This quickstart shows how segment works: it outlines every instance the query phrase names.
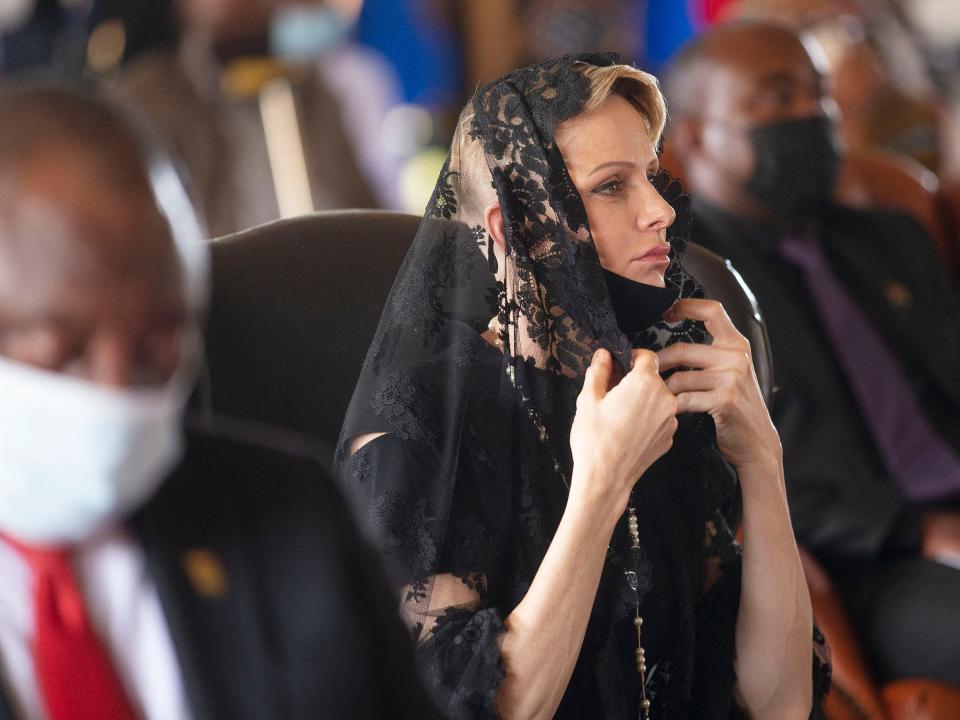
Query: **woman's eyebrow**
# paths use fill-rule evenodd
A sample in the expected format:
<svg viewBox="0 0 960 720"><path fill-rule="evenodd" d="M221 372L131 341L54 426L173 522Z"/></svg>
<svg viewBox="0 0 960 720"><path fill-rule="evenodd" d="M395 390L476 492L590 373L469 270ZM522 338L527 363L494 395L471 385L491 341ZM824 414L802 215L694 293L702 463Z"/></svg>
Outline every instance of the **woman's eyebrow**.
<svg viewBox="0 0 960 720"><path fill-rule="evenodd" d="M605 162L597 166L589 173L588 177L592 176L601 170L613 166L629 168L635 168L636 164L629 161L624 161L616 160Z"/></svg>

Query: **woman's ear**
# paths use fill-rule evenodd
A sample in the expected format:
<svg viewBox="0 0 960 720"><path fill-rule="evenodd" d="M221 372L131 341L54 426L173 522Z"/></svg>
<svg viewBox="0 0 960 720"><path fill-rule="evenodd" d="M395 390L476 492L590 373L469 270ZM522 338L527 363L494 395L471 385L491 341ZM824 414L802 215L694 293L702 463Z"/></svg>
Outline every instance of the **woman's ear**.
<svg viewBox="0 0 960 720"><path fill-rule="evenodd" d="M499 250L503 253L505 246L505 232L501 209L497 202L488 206L485 211L484 217L487 230L490 236Z"/></svg>

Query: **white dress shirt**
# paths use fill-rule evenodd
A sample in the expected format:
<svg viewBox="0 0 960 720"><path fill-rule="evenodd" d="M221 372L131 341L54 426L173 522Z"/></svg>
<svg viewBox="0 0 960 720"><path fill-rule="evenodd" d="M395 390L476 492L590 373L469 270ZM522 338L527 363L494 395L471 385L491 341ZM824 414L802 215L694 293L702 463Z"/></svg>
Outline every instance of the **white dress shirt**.
<svg viewBox="0 0 960 720"><path fill-rule="evenodd" d="M141 549L123 528L117 527L101 534L80 546L75 557L73 568L92 626L98 633L135 710L146 720L187 720L191 717L179 666L163 611ZM22 720L46 720L47 716L34 671L32 652L35 629L32 575L26 562L9 544L0 539L0 672L16 714Z"/></svg>

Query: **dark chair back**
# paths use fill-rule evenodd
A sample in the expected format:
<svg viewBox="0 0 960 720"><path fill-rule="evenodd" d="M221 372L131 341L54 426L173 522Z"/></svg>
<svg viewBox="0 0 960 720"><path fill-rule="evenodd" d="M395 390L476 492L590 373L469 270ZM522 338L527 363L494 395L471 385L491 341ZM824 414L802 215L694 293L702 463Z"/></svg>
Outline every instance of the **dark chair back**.
<svg viewBox="0 0 960 720"><path fill-rule="evenodd" d="M690 273L702 283L709 298L721 303L737 329L750 342L753 360L760 388L765 400L769 402L774 386L773 361L767 329L755 297L749 287L730 261L699 245L689 242L685 264Z"/></svg>
<svg viewBox="0 0 960 720"><path fill-rule="evenodd" d="M212 296L206 336L207 375L200 402L208 409L317 437L332 445L338 437L343 418L387 296L405 254L419 226L419 217L383 211L328 211L268 224L212 241Z"/></svg>
<svg viewBox="0 0 960 720"><path fill-rule="evenodd" d="M263 423L335 443L363 361L375 331L386 297L421 220L417 216L381 211L330 211L275 222L212 241L213 289L207 333L207 373L199 398L205 409ZM688 255L692 271L706 286L710 295L724 303L735 324L751 341L761 386L769 389L770 364L764 327L752 295L729 264L704 249L692 245Z"/></svg>

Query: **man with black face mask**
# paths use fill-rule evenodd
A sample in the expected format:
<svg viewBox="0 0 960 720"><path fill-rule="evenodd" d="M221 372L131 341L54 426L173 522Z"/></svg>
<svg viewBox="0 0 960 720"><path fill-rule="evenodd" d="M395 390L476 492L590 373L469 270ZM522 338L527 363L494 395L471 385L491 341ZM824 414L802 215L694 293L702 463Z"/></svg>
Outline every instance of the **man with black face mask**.
<svg viewBox="0 0 960 720"><path fill-rule="evenodd" d="M830 203L841 159L834 131L834 108L814 59L817 50L780 26L743 22L716 27L678 52L666 77L666 94L673 121L666 143L679 159L694 200L694 240L730 259L756 294L770 332L777 389L770 406L783 443L788 492L796 535L827 564L858 625L881 681L920 676L960 685L960 625L954 617L960 582L960 303L924 232L905 216L849 210Z"/></svg>

